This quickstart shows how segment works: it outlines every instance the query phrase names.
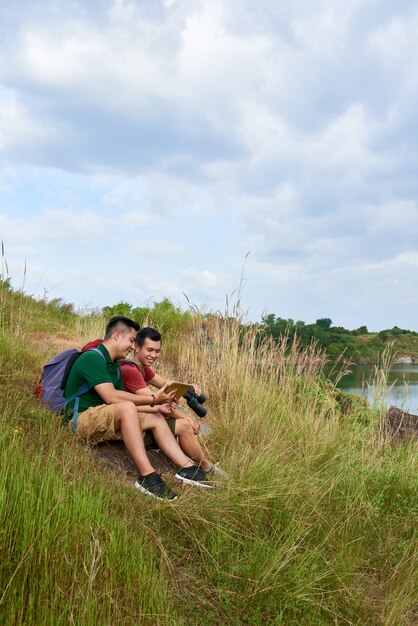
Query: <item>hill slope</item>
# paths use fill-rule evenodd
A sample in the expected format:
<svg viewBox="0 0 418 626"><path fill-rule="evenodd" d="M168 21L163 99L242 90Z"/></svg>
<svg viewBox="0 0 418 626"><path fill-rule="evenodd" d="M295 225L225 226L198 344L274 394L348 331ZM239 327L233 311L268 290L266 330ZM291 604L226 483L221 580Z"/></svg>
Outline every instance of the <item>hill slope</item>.
<svg viewBox="0 0 418 626"><path fill-rule="evenodd" d="M0 401L1 405L0 538L0 619L2 624L163 624L252 624L394 624L414 623L414 451L412 443L389 445L379 434L380 415L355 402L345 414L331 387L322 380L312 351L286 353L284 346L268 342L259 347L255 329L245 335L235 320L191 318L189 327L165 329L168 350L161 371L179 378L200 380L208 394L210 435L204 440L214 458L220 458L231 479L209 493L185 488L175 503L159 503L145 497L118 479L117 474L103 471L88 448L76 442L61 426L59 419L37 405L31 393L45 358L61 349L100 335L104 322L99 316L81 319L57 303L51 305L14 293L0 282Z"/></svg>

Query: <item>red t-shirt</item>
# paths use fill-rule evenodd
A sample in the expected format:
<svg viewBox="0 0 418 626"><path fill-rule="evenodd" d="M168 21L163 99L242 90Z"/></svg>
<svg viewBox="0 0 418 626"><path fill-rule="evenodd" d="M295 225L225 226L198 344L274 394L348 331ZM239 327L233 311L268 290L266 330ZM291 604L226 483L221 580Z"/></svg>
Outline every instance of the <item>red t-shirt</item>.
<svg viewBox="0 0 418 626"><path fill-rule="evenodd" d="M133 393L140 389L143 389L147 387L146 383L154 378L155 374L151 368L144 366L139 366L134 362L126 360L119 361L122 378L126 391Z"/></svg>

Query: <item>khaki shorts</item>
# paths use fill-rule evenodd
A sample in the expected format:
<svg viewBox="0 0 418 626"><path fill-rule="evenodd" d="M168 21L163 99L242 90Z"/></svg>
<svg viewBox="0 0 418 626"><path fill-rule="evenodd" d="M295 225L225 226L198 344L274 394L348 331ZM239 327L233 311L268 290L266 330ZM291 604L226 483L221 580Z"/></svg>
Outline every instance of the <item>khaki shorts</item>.
<svg viewBox="0 0 418 626"><path fill-rule="evenodd" d="M110 404L106 404L89 408L78 415L76 435L89 443L94 444L105 441L116 440L122 440L121 430L115 431L114 420L114 405ZM152 431L148 430L143 433L144 437L144 443L146 448L158 448L153 435ZM167 421L171 431L174 433L176 420L170 417ZM73 433L74 431L71 420L67 426Z"/></svg>

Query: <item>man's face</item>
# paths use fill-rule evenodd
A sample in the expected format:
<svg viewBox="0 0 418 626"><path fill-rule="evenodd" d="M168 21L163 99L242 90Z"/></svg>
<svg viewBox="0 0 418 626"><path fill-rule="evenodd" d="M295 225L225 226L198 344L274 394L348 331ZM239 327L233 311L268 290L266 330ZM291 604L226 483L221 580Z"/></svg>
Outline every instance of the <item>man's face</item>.
<svg viewBox="0 0 418 626"><path fill-rule="evenodd" d="M160 355L161 349L161 341L154 341L148 338L145 338L144 345L141 347L135 344L135 355L143 366L151 367Z"/></svg>
<svg viewBox="0 0 418 626"><path fill-rule="evenodd" d="M127 332L123 333L120 331L115 332L115 338L117 339L118 351L117 358L126 358L133 348L135 339L136 333L134 329L129 329Z"/></svg>

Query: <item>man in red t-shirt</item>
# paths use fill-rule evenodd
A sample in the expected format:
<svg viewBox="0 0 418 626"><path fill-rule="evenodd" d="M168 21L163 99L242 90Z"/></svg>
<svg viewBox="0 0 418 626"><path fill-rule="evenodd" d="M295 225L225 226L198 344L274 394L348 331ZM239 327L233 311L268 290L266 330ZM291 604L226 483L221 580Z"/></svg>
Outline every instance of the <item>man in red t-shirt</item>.
<svg viewBox="0 0 418 626"><path fill-rule="evenodd" d="M133 356L126 360L120 362L120 367L125 388L133 394L154 396L147 384L148 382L157 389L162 387L168 382L150 368L160 355L161 349L161 334L153 328L146 327L141 329L136 335ZM170 414L168 421L174 433L178 437L180 446L184 453L202 468L204 472L208 473L214 470L226 476L225 472L211 462L204 453L196 436L200 428L200 424L184 413L177 410ZM193 385L198 395L202 392L198 386Z"/></svg>

